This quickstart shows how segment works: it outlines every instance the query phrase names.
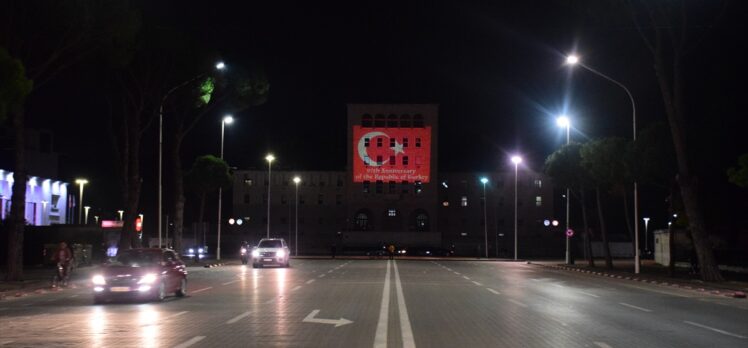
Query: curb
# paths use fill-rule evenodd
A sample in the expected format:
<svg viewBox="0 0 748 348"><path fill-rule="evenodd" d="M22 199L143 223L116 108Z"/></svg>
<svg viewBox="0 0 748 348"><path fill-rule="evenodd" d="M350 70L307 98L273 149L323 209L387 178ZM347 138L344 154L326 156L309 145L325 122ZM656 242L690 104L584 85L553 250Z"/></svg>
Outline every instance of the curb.
<svg viewBox="0 0 748 348"><path fill-rule="evenodd" d="M212 264L207 264L202 267L207 268L212 268L216 267L223 266L226 264L224 263L214 263Z"/></svg>
<svg viewBox="0 0 748 348"><path fill-rule="evenodd" d="M537 263L533 265L537 265L558 270L575 271L608 278L622 279L651 284L656 285L666 286L705 293L709 293L716 296L721 296L745 299L746 297L746 293L742 291L721 289L723 290L716 289L694 288L690 286L676 283L670 283L666 281L649 280L635 277L633 278L628 276L624 277L620 275L592 271L575 267L571 267L555 265L549 265ZM533 264L528 261L527 264Z"/></svg>

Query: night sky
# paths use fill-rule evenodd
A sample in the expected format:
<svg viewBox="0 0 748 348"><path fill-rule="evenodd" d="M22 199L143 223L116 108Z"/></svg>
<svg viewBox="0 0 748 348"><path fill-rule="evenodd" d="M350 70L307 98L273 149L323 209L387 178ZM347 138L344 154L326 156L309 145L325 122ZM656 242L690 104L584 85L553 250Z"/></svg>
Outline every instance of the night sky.
<svg viewBox="0 0 748 348"><path fill-rule="evenodd" d="M562 132L555 126L555 116L563 112L573 116L575 140L615 135L631 137L631 108L625 93L613 84L582 70L572 70L562 64L566 53L576 51L586 63L628 85L637 101L639 130L654 122L665 122L663 108L650 57L630 21L600 19L562 1L527 1L467 3L380 1L369 3L272 2L188 1L160 1L143 9L146 19L190 34L195 40L219 53L229 66L255 62L265 69L272 89L267 103L234 115L238 120L226 130L226 158L231 166L242 168L264 168L263 154L271 150L278 159L274 167L301 170L343 170L346 163L346 103L435 103L440 105L440 170L473 171L506 169L506 152L523 152L534 169L541 170L545 157L564 142ZM745 3L738 0L690 59L688 72L689 142L710 202L718 203L712 218L725 218L745 209L745 193L728 184L724 173L748 147L745 134L745 82L748 78L744 52L748 52ZM87 196L92 205L110 212L119 209L102 98L95 85L84 83L93 72L84 65L70 69L35 95L29 104L29 126L54 130L56 150L61 153L61 178L70 181L77 176L89 177ZM197 155L219 152L221 111L206 116L183 149L186 169ZM144 192L141 200L144 211L155 211L157 130L154 126L144 138Z"/></svg>

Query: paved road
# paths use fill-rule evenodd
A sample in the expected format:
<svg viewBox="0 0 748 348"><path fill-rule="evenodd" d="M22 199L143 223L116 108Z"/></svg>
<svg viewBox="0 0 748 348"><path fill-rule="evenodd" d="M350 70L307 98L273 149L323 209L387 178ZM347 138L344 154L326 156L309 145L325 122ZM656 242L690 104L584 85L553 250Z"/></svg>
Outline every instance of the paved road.
<svg viewBox="0 0 748 348"><path fill-rule="evenodd" d="M512 262L345 260L294 260L290 269L255 269L238 265L207 269L190 269L189 297L168 299L162 303L93 305L89 289L84 287L0 302L0 347L258 347L279 346L288 347L620 347L748 347L748 302L743 299L733 299L617 279L609 279Z"/></svg>

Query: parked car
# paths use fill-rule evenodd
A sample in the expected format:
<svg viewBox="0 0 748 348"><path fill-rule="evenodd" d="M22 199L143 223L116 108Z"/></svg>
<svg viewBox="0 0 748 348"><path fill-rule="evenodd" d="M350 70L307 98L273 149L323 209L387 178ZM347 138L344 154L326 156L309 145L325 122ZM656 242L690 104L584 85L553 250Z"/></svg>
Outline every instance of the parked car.
<svg viewBox="0 0 748 348"><path fill-rule="evenodd" d="M108 300L121 299L151 300L162 301L168 294L173 293L180 298L187 294L187 271L184 263L174 251L169 249L149 248L138 248L120 251L116 258L102 266L100 270L96 272L92 279L94 294L94 303L100 303Z"/></svg>
<svg viewBox="0 0 748 348"><path fill-rule="evenodd" d="M274 265L284 267L289 267L290 262L289 258L290 254L289 249L284 239L280 238L265 238L260 240L256 248L252 250L252 263L254 268L262 267L266 265Z"/></svg>

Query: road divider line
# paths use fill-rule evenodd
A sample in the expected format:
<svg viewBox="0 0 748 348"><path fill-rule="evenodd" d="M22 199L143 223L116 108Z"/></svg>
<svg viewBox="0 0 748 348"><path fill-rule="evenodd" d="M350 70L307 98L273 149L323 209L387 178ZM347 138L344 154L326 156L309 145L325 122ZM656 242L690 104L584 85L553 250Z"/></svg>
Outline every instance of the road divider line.
<svg viewBox="0 0 748 348"><path fill-rule="evenodd" d="M333 271L334 270L330 270L326 273L332 273Z"/></svg>
<svg viewBox="0 0 748 348"><path fill-rule="evenodd" d="M189 312L187 311L183 311L176 313L172 315L166 317L161 320L163 320L175 318L185 314Z"/></svg>
<svg viewBox="0 0 748 348"><path fill-rule="evenodd" d="M0 346L9 344L14 342L16 341L10 340L2 340L4 341L0 341Z"/></svg>
<svg viewBox="0 0 748 348"><path fill-rule="evenodd" d="M59 326L51 328L50 331L57 331L68 327L73 325L75 323L69 323L67 324L59 325Z"/></svg>
<svg viewBox="0 0 748 348"><path fill-rule="evenodd" d="M563 285L554 283L555 284L551 284L552 286L560 288L564 288L564 287Z"/></svg>
<svg viewBox="0 0 748 348"><path fill-rule="evenodd" d="M719 329L711 327L701 324L694 322L688 321L684 321L684 323L709 330L725 335L737 338L744 339L748 338L748 337L733 333Z"/></svg>
<svg viewBox="0 0 748 348"><path fill-rule="evenodd" d="M311 279L307 281L306 284L310 284L314 282L315 280L316 279Z"/></svg>
<svg viewBox="0 0 748 348"><path fill-rule="evenodd" d="M487 288L485 289L492 293L496 295L500 295L500 292L496 291L496 290L489 288Z"/></svg>
<svg viewBox="0 0 748 348"><path fill-rule="evenodd" d="M182 343L174 347L175 348L184 348L189 347L197 343L206 338L206 336L195 336L189 340Z"/></svg>
<svg viewBox="0 0 748 348"><path fill-rule="evenodd" d="M290 291L295 291L301 288L301 286L297 286L295 287Z"/></svg>
<svg viewBox="0 0 748 348"><path fill-rule="evenodd" d="M380 309L379 317L377 325L373 348L385 348L389 345L387 344L388 332L388 320L390 297L390 266L392 261L388 259L386 266L386 273L384 283L382 299Z"/></svg>
<svg viewBox="0 0 748 348"><path fill-rule="evenodd" d="M226 324L233 324L246 317L250 315L251 313L251 311L247 311L227 321Z"/></svg>
<svg viewBox="0 0 748 348"><path fill-rule="evenodd" d="M407 310L407 306L405 301L396 260L393 264L395 276L395 283L397 295L397 299L399 306L399 316L401 328L402 343L404 348L415 348L414 337Z"/></svg>
<svg viewBox="0 0 748 348"><path fill-rule="evenodd" d="M613 347L603 342L593 342L594 344L600 348L613 348Z"/></svg>
<svg viewBox="0 0 748 348"><path fill-rule="evenodd" d="M621 302L619 304L630 308L639 310L645 312L652 312L652 310L641 307L640 307L626 303Z"/></svg>
<svg viewBox="0 0 748 348"><path fill-rule="evenodd" d="M68 298L75 298L79 296L78 294L74 294L76 295L72 295Z"/></svg>
<svg viewBox="0 0 748 348"><path fill-rule="evenodd" d="M476 281L471 281L477 286L482 286L482 284Z"/></svg>
<svg viewBox="0 0 748 348"><path fill-rule="evenodd" d="M598 298L601 296L594 294L583 291L579 291L580 293L591 297Z"/></svg>
<svg viewBox="0 0 748 348"><path fill-rule="evenodd" d="M322 278L326 276L326 274L322 274L317 277Z"/></svg>
<svg viewBox="0 0 748 348"><path fill-rule="evenodd" d="M464 279L469 280L470 280L470 278L466 276L463 276Z"/></svg>
<svg viewBox="0 0 748 348"><path fill-rule="evenodd" d="M192 291L193 295L195 293L197 293L208 290L213 288L214 287L210 286L205 288L199 289Z"/></svg>
<svg viewBox="0 0 748 348"><path fill-rule="evenodd" d="M226 285L227 285L238 282L239 281L241 280L239 279L231 281L227 282L221 284L225 286Z"/></svg>
<svg viewBox="0 0 748 348"><path fill-rule="evenodd" d="M514 300L512 299L508 299L508 301L525 308L528 307L527 305L519 301Z"/></svg>

